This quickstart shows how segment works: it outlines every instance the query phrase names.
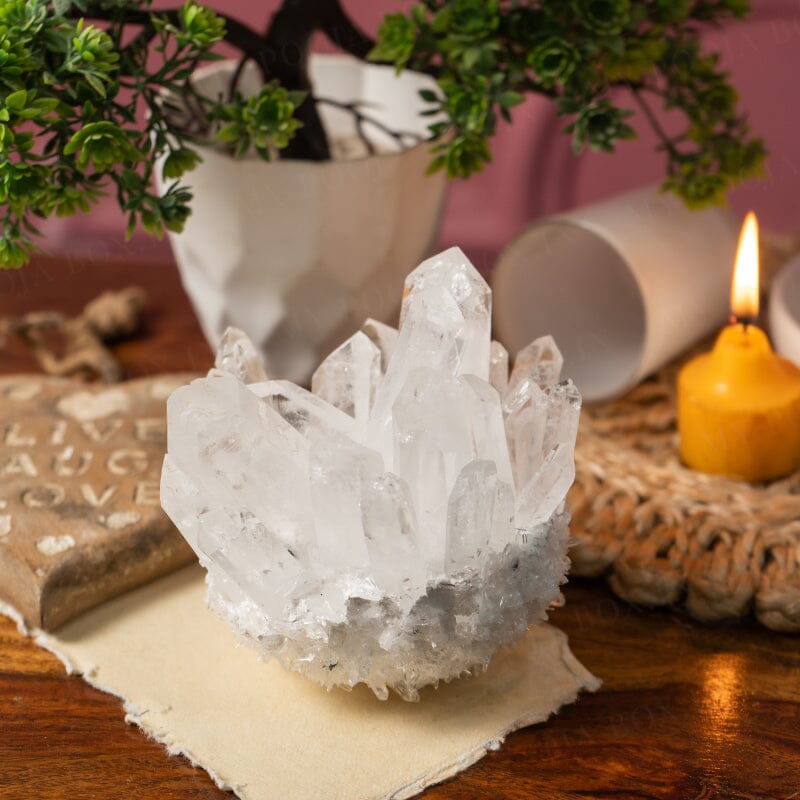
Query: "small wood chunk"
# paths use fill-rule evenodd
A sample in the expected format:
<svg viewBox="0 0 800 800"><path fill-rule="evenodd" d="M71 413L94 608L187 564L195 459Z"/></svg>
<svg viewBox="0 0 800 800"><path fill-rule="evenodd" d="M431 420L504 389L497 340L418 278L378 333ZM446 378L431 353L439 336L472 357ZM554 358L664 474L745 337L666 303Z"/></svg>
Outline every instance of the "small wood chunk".
<svg viewBox="0 0 800 800"><path fill-rule="evenodd" d="M166 446L166 399L172 390L196 377L188 373L144 378L111 386L92 386L76 380L34 375L0 377L0 598L15 606L29 625L51 630L96 604L189 563L196 557L161 509L159 499L160 470Z"/></svg>

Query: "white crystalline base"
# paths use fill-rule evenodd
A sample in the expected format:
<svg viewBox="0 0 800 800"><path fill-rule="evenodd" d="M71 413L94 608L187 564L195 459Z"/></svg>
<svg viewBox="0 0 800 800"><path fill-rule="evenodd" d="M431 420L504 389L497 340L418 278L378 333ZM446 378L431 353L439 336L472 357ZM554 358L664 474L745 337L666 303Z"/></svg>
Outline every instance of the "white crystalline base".
<svg viewBox="0 0 800 800"><path fill-rule="evenodd" d="M418 700L418 688L485 670L496 650L521 636L531 623L544 620L552 603L558 599L567 568L568 513L562 511L523 540L490 557L482 574L473 572L429 588L406 615L390 597L373 600L351 597L348 602L346 620L319 630L316 619L283 621L265 618L254 602L234 602L223 590L228 581L209 564L207 600L211 608L264 657L276 657L285 668L299 672L330 689L335 686L350 688L365 682L381 700L393 689L406 700Z"/></svg>

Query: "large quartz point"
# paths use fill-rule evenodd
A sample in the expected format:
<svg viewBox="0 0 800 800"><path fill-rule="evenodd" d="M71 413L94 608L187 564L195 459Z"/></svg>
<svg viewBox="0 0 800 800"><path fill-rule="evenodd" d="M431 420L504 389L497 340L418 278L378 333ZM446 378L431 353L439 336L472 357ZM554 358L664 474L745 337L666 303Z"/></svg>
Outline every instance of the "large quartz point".
<svg viewBox="0 0 800 800"><path fill-rule="evenodd" d="M544 618L565 577L568 519L563 502L574 477L574 448L581 400L572 382L561 380L562 357L550 336L539 339L518 354L509 377L507 351L491 339L491 291L463 253L455 247L422 263L406 280L400 331L372 320L319 364L309 391L285 380L269 380L244 334L228 331L210 375L176 391L168 402L168 450L162 477L162 504L207 569L208 603L261 652L329 687L365 683L382 699L392 690L415 700L421 687L485 668L497 649L522 634L530 623Z"/></svg>

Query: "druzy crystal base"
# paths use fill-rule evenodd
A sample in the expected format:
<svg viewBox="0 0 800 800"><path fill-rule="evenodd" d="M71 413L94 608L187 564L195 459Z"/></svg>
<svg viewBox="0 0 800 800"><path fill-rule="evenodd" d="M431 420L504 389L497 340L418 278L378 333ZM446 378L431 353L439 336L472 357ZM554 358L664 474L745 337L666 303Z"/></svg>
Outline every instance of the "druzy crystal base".
<svg viewBox="0 0 800 800"><path fill-rule="evenodd" d="M329 687L365 683L382 699L393 689L407 700L417 699L419 688L485 668L498 648L518 637L556 601L567 569L568 518L563 502L574 477L574 446L581 400L571 381L560 382L561 356L551 337L543 337L518 353L509 376L507 352L491 338L491 291L460 249L454 248L425 261L407 278L399 331L371 320L325 359L313 376L311 392L287 381L268 379L251 343L237 330L227 332L210 375L174 392L168 403L169 447L163 470L161 497L165 509L206 567L209 605L262 654Z"/></svg>

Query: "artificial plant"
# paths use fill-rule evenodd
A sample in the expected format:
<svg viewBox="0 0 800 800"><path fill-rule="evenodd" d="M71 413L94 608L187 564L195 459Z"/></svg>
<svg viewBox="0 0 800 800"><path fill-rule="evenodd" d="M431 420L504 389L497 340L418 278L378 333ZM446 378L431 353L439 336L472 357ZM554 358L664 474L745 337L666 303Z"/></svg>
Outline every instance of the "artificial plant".
<svg viewBox="0 0 800 800"><path fill-rule="evenodd" d="M746 0L427 0L385 17L374 41L350 20L338 0L284 0L262 32L190 0L181 9L152 11L148 0L0 0L0 199L1 203L0 266L20 266L34 249L37 218L86 211L109 189L127 214L130 232L139 224L153 234L180 230L190 211L191 194L180 178L201 160L194 145L213 143L237 157L328 159L331 153L307 70L311 36L320 30L342 50L356 57L430 73L439 90L422 92L431 116L432 167L463 178L481 169L491 158L489 143L500 118L511 119L511 110L532 93L551 97L577 152L586 148L611 152L618 141L636 136L628 120L638 106L655 130L666 159L666 185L692 206L721 200L730 184L757 173L764 156L762 140L751 137L734 89L716 54L703 52L700 25L746 16ZM247 97L237 88L242 69L236 70L227 97L203 97L192 85L191 76L197 65L215 58L221 41L239 50L241 66L253 61L264 78L260 92ZM650 104L680 112L684 125L675 133L664 130ZM152 172L161 157L164 178L172 182L161 196L152 189ZM350 105L362 134L370 121L366 110ZM180 96L184 113L177 114L164 97Z"/></svg>

